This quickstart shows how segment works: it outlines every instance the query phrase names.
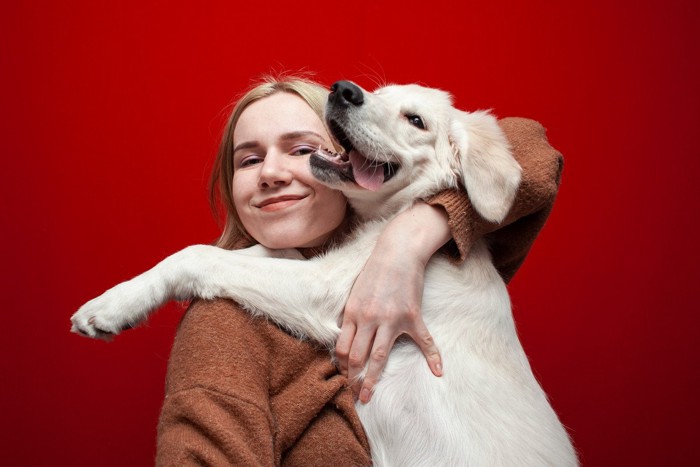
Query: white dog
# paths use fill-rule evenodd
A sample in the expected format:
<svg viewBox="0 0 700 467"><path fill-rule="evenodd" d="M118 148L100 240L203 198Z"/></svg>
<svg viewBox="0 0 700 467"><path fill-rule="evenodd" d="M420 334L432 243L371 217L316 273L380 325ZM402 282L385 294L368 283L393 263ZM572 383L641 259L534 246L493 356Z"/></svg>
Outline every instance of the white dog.
<svg viewBox="0 0 700 467"><path fill-rule="evenodd" d="M95 337L108 337L145 319L150 312L173 298L199 297L203 298L226 297L235 300L255 315L265 316L297 335L307 337L332 348L338 336L342 312L351 289L387 219L410 206L413 201L463 183L476 210L488 221L498 222L507 215L520 181L520 170L495 119L485 112L467 113L453 108L449 94L415 85L383 87L371 94L348 82L335 83L327 107L327 122L346 152L346 156L321 152L311 155L312 172L323 184L342 190L363 223L345 244L319 257L301 261L295 250L271 251L259 245L242 251L228 251L210 246L191 246L169 257L149 271L115 287L85 305L72 317L73 331ZM391 352L383 376L377 384L370 403L356 406L369 440L375 465L476 466L572 466L578 463L569 438L532 373L516 333L506 288L493 264L485 242L479 240L460 267L437 254L426 267L422 312L426 324L441 349L445 373L441 379L432 375L417 346L408 340L399 340Z"/></svg>

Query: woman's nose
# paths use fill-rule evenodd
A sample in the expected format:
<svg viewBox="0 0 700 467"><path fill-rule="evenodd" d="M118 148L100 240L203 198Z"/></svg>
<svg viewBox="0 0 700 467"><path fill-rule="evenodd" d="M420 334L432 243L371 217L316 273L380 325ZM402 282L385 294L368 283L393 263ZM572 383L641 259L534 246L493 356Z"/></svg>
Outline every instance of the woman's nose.
<svg viewBox="0 0 700 467"><path fill-rule="evenodd" d="M273 153L268 153L262 162L261 165L258 184L261 188L266 188L286 185L290 183L293 177L286 163L286 159L283 154Z"/></svg>

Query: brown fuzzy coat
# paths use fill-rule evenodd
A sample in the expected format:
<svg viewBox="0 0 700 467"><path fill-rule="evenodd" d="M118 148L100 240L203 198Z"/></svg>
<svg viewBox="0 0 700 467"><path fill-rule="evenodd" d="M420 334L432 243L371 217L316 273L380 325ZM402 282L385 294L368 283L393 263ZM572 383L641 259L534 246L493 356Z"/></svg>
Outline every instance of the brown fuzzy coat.
<svg viewBox="0 0 700 467"><path fill-rule="evenodd" d="M329 358L328 350L294 338L266 320L252 318L230 300L195 301L183 317L171 353L166 384L166 393L158 429L157 464L172 466L195 465L257 465L334 466L371 465L368 443L354 408L353 395ZM475 239L487 234L496 266L507 282L521 264L549 214L558 189L562 165L561 155L548 144L543 127L535 121L508 117L500 122L523 169L523 178L513 209L501 225L490 224L478 216L464 193L450 190L439 194L427 202L444 206L448 213L454 240L445 247L446 252L458 260L465 259Z"/></svg>

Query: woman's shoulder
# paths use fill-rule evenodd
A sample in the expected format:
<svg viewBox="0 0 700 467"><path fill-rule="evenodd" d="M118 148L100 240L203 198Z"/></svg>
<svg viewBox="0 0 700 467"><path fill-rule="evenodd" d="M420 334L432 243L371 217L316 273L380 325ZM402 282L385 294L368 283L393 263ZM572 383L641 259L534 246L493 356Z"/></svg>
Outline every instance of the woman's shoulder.
<svg viewBox="0 0 700 467"><path fill-rule="evenodd" d="M293 374L319 360L330 364L328 352L309 342L301 340L289 334L265 318L253 316L233 301L224 299L194 301L183 316L174 341L170 359L168 377L168 392L194 386L206 386L211 389L235 387L231 379L237 379L244 375L252 384L276 386L283 383Z"/></svg>
<svg viewBox="0 0 700 467"><path fill-rule="evenodd" d="M299 341L264 317L255 316L230 299L217 298L212 300L196 300L192 302L183 316L179 325L173 349L174 353L181 347L200 355L204 352L211 352L213 357L225 358L238 353L255 354L258 362L265 363L266 358L274 358L279 348L296 345Z"/></svg>
<svg viewBox="0 0 700 467"><path fill-rule="evenodd" d="M238 378L242 374L260 384L265 380L264 363L269 360L265 338L259 331L254 320L232 301L218 299L209 301L197 300L192 303L183 316L174 340L170 356L166 384L166 392L171 393L194 388L203 388L219 392L224 388L232 386L231 378ZM257 357L257 362L251 358L253 352Z"/></svg>
<svg viewBox="0 0 700 467"><path fill-rule="evenodd" d="M169 439L166 434L171 433L185 417L195 414L208 427L230 422L227 434L227 446L236 446L230 442L242 439L247 447L273 436L277 459L284 455L301 465L309 463L309 459L319 459L341 455L328 448L328 443L339 442L347 446L339 452L345 455L349 450L355 458L368 460L366 440L353 406L353 399L344 377L340 376L332 363L328 350L294 337L263 318L254 317L231 300L218 299L209 301L200 300L193 302L183 317L175 339L168 370L166 392L160 431L163 447ZM257 428L263 429L269 426L274 430L261 438ZM252 436L250 443L245 438L246 433Z"/></svg>
<svg viewBox="0 0 700 467"><path fill-rule="evenodd" d="M236 331L242 331L249 327L256 327L261 325L260 320L256 320L236 303L231 300L218 298L211 300L195 299L189 306L182 318L178 330L178 336L184 333L188 334L193 333L199 334L204 333L212 337Z"/></svg>
<svg viewBox="0 0 700 467"><path fill-rule="evenodd" d="M223 339L227 346L243 342L248 345L259 344L268 344L273 341L279 341L284 344L303 342L291 335L263 316L255 316L232 300L228 299L217 298L212 300L202 300L198 299L192 302L183 316L178 329L177 338L195 338L199 341L215 341ZM305 345L313 347L309 342L304 342Z"/></svg>

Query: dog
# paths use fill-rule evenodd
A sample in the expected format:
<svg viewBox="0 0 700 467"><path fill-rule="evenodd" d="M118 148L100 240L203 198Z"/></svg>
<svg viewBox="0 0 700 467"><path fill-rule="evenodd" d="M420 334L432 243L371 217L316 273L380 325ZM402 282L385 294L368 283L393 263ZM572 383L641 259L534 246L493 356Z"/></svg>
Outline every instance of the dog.
<svg viewBox="0 0 700 467"><path fill-rule="evenodd" d="M454 108L449 93L416 85L386 86L370 93L349 81L334 83L326 108L327 125L345 151L340 155L320 149L309 158L313 175L326 185L343 191L361 223L344 243L322 255L304 261L296 250L272 251L258 245L245 250L229 251L201 244L189 247L167 258L147 272L113 288L82 306L71 319L73 331L92 337L109 338L145 319L151 311L172 299L224 297L234 299L253 315L266 317L296 335L333 348L339 333L342 312L352 287L386 222L417 200L462 184L477 212L488 221L499 222L507 215L519 186L521 171L495 118L487 112L467 113ZM434 378L415 343L399 339L393 349L370 402L356 407L370 443L373 461L377 466L434 465L505 466L578 466L577 457L566 432L533 374L516 333L507 290L492 262L485 240L478 240L461 266L436 254L426 267L422 317L442 352L444 377Z"/></svg>

